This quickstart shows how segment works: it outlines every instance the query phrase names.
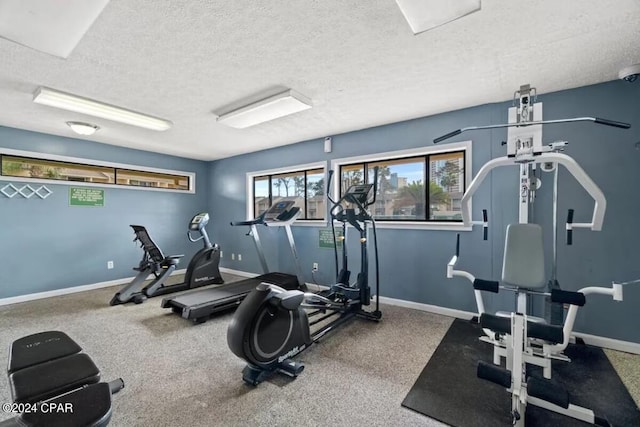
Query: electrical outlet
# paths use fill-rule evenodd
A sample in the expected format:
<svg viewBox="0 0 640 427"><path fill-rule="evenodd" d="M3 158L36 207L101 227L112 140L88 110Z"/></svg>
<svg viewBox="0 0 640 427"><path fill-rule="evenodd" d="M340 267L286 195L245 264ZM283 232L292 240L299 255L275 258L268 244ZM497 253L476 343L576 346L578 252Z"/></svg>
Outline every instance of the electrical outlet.
<svg viewBox="0 0 640 427"><path fill-rule="evenodd" d="M223 256L223 251L220 251L220 258L224 257Z"/></svg>
<svg viewBox="0 0 640 427"><path fill-rule="evenodd" d="M114 267L114 262L112 261L108 261L107 264L107 268L109 269L113 269Z"/></svg>
<svg viewBox="0 0 640 427"><path fill-rule="evenodd" d="M238 261L241 261L242 259L242 258L241 254L238 254Z"/></svg>
<svg viewBox="0 0 640 427"><path fill-rule="evenodd" d="M312 269L314 272L318 270L319 266L317 265L319 264L314 262L312 268Z"/></svg>
<svg viewBox="0 0 640 427"><path fill-rule="evenodd" d="M231 258L233 260L235 260L235 255L236 254L232 253Z"/></svg>

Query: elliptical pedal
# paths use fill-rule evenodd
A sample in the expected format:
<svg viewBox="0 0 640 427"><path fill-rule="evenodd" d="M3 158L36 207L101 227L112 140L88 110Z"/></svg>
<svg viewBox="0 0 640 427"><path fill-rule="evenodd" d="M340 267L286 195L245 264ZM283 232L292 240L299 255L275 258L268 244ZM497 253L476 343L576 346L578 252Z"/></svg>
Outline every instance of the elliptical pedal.
<svg viewBox="0 0 640 427"><path fill-rule="evenodd" d="M287 359L282 362L282 364L279 368L279 372L294 378L298 376L304 369L304 364L295 361L291 359Z"/></svg>

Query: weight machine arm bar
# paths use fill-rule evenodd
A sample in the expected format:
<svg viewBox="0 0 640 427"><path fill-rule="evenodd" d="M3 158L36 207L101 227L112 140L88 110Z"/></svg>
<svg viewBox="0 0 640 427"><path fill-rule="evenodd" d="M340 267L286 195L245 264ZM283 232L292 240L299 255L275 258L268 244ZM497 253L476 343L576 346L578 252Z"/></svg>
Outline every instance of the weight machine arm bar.
<svg viewBox="0 0 640 427"><path fill-rule="evenodd" d="M434 139L433 142L435 144L458 135L464 132L474 130L490 129L510 127L522 127L546 124L550 124L574 122L589 121L599 124L625 129L629 129L631 125L627 123L610 120L602 118L592 117L579 117L577 118L548 120L513 123L490 125L465 127L454 131Z"/></svg>
<svg viewBox="0 0 640 427"><path fill-rule="evenodd" d="M564 339L562 343L551 345L544 344L543 348L544 354L548 355L560 353L565 350L568 345L573 329L579 306L571 304L568 309L566 318L563 327L563 331ZM608 295L612 297L614 301L623 301L623 290L622 286L627 283L617 283L613 282L611 288L591 286L580 289L577 292L584 294L586 296L590 294L595 294Z"/></svg>
<svg viewBox="0 0 640 427"><path fill-rule="evenodd" d="M574 159L567 155L560 153L551 152L539 154L534 160L533 163L542 163L551 162L563 165L594 200L594 209L592 219L590 223L574 223L570 226L574 228L589 228L594 231L600 231L603 223L606 206L606 200L604 195L600 189ZM470 201L472 197L491 170L499 167L519 165L515 158L506 156L489 160L477 173L461 200L461 210L464 226L468 226L476 224L485 224L482 222L472 221Z"/></svg>
<svg viewBox="0 0 640 427"><path fill-rule="evenodd" d="M456 252L449 262L447 266L447 278L462 277L470 281L472 286L476 278L472 274L466 271L460 270L455 269L459 257L460 241L460 234L457 234L456 245ZM481 293L481 291L474 289L474 294L478 310L478 317L484 313L485 311L484 305ZM491 336L490 330L486 329L485 332L488 336Z"/></svg>

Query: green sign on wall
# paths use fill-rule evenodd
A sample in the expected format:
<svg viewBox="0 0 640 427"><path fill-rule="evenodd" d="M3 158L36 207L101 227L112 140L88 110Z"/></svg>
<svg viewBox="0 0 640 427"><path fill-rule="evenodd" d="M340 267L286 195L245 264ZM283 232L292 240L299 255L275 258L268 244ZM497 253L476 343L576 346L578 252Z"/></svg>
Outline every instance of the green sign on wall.
<svg viewBox="0 0 640 427"><path fill-rule="evenodd" d="M79 206L102 207L104 206L104 189L87 188L81 187L70 187L69 192L69 202L70 206Z"/></svg>
<svg viewBox="0 0 640 427"><path fill-rule="evenodd" d="M319 236L319 248L334 248L334 242L333 235L331 229L326 230L318 230ZM342 236L342 230L336 230L336 237L338 241L337 244L338 248L342 248L342 239L339 238Z"/></svg>

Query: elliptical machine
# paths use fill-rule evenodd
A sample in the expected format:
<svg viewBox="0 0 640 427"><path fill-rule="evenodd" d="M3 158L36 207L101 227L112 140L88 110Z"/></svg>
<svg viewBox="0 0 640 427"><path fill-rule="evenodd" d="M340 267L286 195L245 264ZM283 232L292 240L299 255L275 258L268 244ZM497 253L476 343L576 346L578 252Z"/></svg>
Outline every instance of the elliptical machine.
<svg viewBox="0 0 640 427"><path fill-rule="evenodd" d="M286 290L275 285L263 282L246 297L236 311L227 331L227 342L232 352L249 363L243 370L243 381L250 385L257 385L277 372L296 377L303 371L305 365L290 359L320 340L324 335L356 316L378 322L382 316L379 306L379 277L375 223L367 208L375 202L377 190L377 168L374 169L374 184L352 185L337 202L329 198L333 205L330 211L332 220L348 223L359 231L361 247L361 269L354 284L338 282L326 290L316 293L305 292L298 290ZM371 304L371 293L368 281L368 270L367 231L370 223L374 232L376 263L375 311L363 311L363 307ZM313 332L310 327L323 323ZM353 207L345 208L342 203L350 203ZM339 274L338 281L348 275Z"/></svg>
<svg viewBox="0 0 640 427"><path fill-rule="evenodd" d="M209 213L203 212L195 215L190 221L187 236L191 242L203 241L204 247L195 254L188 265L183 283L167 285L164 282L176 268L179 260L184 255L173 255L165 257L160 249L151 238L145 227L137 225L131 225L136 236L135 241L140 241L144 252L143 257L135 271L139 271L138 275L112 298L110 306L132 302L139 304L144 302L147 298L213 284L220 284L224 283L219 270L220 249L219 245L211 243L205 228L209 221ZM197 231L202 235L194 240L191 235L191 231ZM153 274L154 278L150 284L144 285L147 277Z"/></svg>

